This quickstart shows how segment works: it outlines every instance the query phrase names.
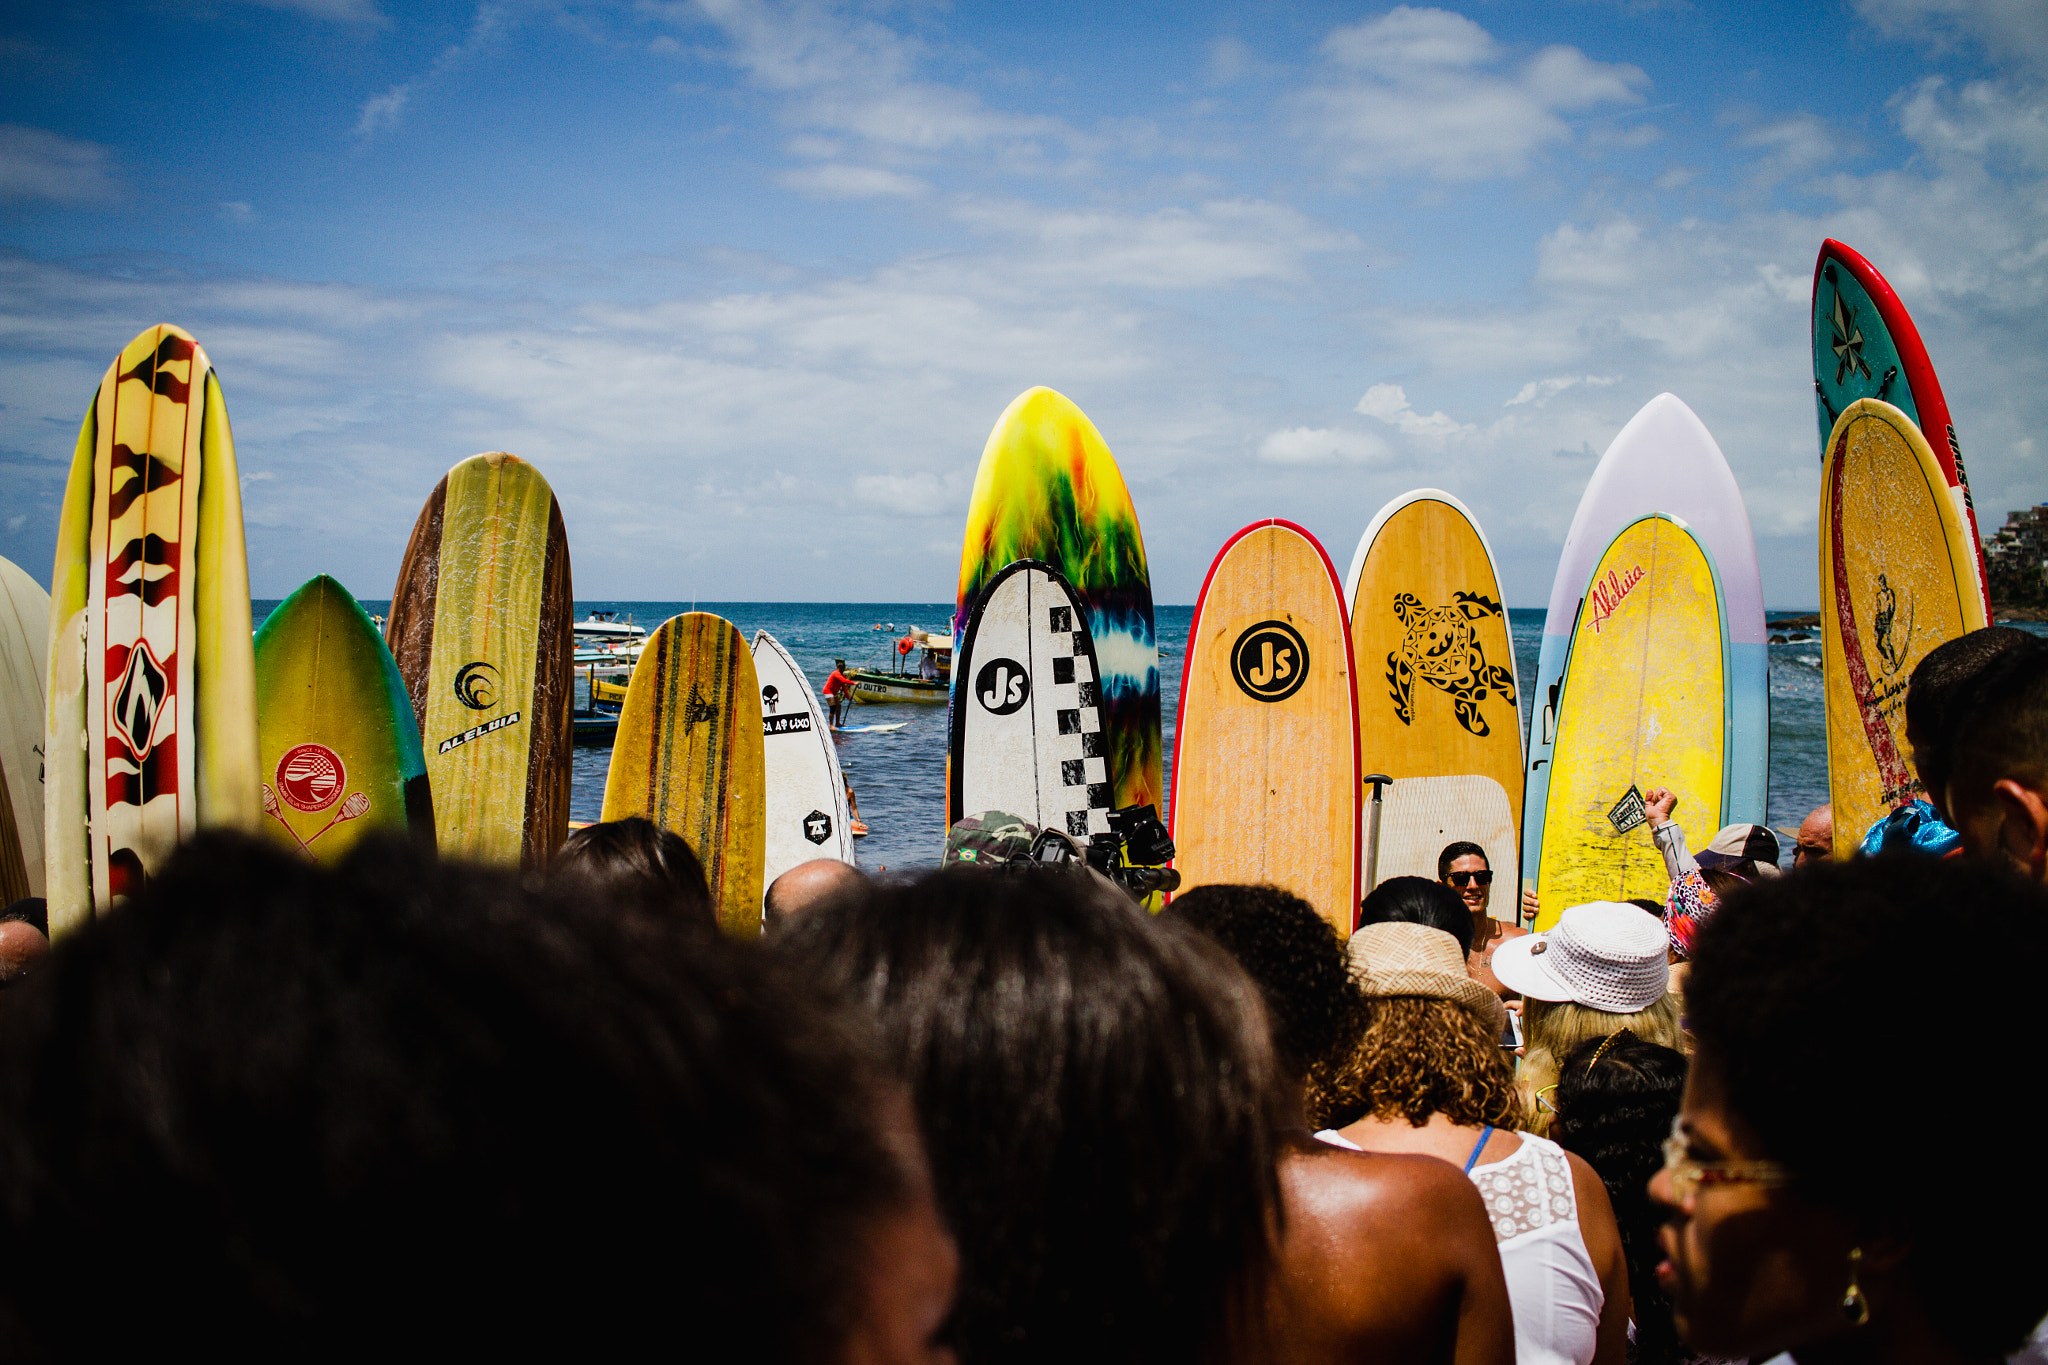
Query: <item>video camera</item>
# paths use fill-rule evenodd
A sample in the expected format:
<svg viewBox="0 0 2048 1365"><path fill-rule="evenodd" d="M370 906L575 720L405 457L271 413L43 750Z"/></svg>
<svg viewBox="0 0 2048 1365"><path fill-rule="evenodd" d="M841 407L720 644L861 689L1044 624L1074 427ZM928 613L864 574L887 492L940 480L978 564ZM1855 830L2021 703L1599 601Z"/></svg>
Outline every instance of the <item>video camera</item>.
<svg viewBox="0 0 2048 1365"><path fill-rule="evenodd" d="M1177 891L1182 881L1177 871L1160 865L1175 857L1175 848L1154 804L1144 803L1108 812L1109 832L1090 835L1085 849L1066 834L1049 828L1040 832L1027 855L1032 864L1056 865L1081 862L1106 876L1139 900L1155 892Z"/></svg>

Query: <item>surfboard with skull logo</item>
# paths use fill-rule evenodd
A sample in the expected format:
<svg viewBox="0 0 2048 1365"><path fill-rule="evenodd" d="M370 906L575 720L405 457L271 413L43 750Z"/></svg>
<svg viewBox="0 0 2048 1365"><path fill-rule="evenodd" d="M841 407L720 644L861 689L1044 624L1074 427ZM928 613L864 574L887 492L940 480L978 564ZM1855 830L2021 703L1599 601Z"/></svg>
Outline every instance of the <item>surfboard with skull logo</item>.
<svg viewBox="0 0 2048 1365"><path fill-rule="evenodd" d="M239 483L225 403L209 357L188 332L158 324L129 341L110 366L81 428L61 509L51 594L44 806L46 890L52 934L61 935L138 890L178 843L203 827L256 828L260 813L249 594Z"/></svg>
<svg viewBox="0 0 2048 1365"><path fill-rule="evenodd" d="M811 860L830 857L853 865L856 861L845 783L826 715L801 668L777 638L763 629L755 634L751 648L761 704L764 753L765 822L764 887L785 871Z"/></svg>
<svg viewBox="0 0 2048 1365"><path fill-rule="evenodd" d="M1483 847L1504 884L1491 908L1497 917L1513 922L1524 772L1523 736L1512 644L1495 561L1484 535L1463 503L1440 489L1421 489L1396 497L1379 511L1360 540L1346 582L1358 693L1361 764L1395 779L1384 794L1375 877L1414 875L1435 879L1438 853L1453 840L1469 840Z"/></svg>
<svg viewBox="0 0 2048 1365"><path fill-rule="evenodd" d="M571 782L573 674L573 617L569 553L560 509L546 480L527 462L505 452L488 452L460 462L435 487L415 525L394 591L386 638L411 700L425 756L439 848L447 856L544 869L566 836Z"/></svg>

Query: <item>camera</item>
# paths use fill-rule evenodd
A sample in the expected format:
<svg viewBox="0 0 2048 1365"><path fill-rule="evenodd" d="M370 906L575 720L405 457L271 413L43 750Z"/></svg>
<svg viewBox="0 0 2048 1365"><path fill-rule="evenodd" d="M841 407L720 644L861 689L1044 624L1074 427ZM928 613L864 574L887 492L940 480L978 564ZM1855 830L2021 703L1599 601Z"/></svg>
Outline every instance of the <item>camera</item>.
<svg viewBox="0 0 2048 1365"><path fill-rule="evenodd" d="M1108 812L1109 832L1091 835L1085 849L1060 831L1045 829L1037 836L1028 855L1030 863L1055 865L1080 861L1109 878L1133 896L1141 899L1155 892L1174 892L1182 881L1176 870L1160 866L1175 857L1175 847L1153 804L1144 803Z"/></svg>

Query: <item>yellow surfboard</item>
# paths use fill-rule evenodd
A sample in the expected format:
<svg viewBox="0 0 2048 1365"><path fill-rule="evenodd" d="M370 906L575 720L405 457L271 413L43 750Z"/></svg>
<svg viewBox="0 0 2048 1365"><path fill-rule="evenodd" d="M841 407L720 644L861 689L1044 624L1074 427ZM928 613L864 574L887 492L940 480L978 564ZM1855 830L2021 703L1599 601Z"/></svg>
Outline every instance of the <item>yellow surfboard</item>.
<svg viewBox="0 0 2048 1365"><path fill-rule="evenodd" d="M1837 857L1848 858L1870 826L1922 792L1905 737L1904 705L1911 672L1930 649L1988 624L1976 575L1975 547L1939 460L1914 422L1895 406L1877 399L1860 399L1843 411L1829 438L1820 507L1820 571L1830 793L1837 830Z"/></svg>
<svg viewBox="0 0 2048 1365"><path fill-rule="evenodd" d="M1469 511L1451 494L1425 488L1396 498L1380 511L1361 539L1348 580L1350 625L1359 698L1360 759L1365 771L1388 774L1375 877L1414 875L1435 879L1437 855L1451 841L1479 842L1509 889L1519 884L1517 851L1523 792L1524 758L1512 644L1493 556ZM1515 920L1515 896L1507 893L1491 907L1498 918Z"/></svg>
<svg viewBox="0 0 2048 1365"><path fill-rule="evenodd" d="M1209 570L1191 625L1176 731L1170 821L1183 888L1220 883L1273 883L1307 900L1342 934L1349 935L1358 898L1359 768L1356 703L1343 598L1334 568L1314 536L1292 523L1274 520L1247 527L1228 540Z"/></svg>
<svg viewBox="0 0 2048 1365"><path fill-rule="evenodd" d="M1537 884L1543 910L1536 926L1546 930L1571 906L1598 900L1666 899L1670 881L1646 823L1632 823L1627 794L1666 786L1680 797L1676 817L1700 844L1722 826L1727 797L1729 635L1724 599L1713 558L1686 524L1658 512L1631 523L1616 536L1597 564L1575 622L1557 710L1557 729Z"/></svg>
<svg viewBox="0 0 2048 1365"><path fill-rule="evenodd" d="M630 678L613 746L601 817L605 822L641 815L683 837L702 861L722 925L735 936L754 937L760 929L766 844L764 742L759 686L750 648L735 625L713 614L693 612L672 618L650 636Z"/></svg>

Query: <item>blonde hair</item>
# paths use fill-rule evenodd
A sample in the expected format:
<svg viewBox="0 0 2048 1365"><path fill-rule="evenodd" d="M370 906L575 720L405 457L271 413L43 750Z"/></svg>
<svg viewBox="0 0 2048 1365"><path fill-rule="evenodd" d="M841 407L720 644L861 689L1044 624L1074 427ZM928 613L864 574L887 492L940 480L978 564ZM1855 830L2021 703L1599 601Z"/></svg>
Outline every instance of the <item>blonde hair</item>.
<svg viewBox="0 0 2048 1365"><path fill-rule="evenodd" d="M1526 1129L1547 1137L1554 1113L1539 1102L1539 1097L1554 1096L1561 1060L1586 1039L1607 1037L1620 1029L1628 1029L1639 1039L1684 1052L1681 1030L1681 1006L1678 994L1669 991L1642 1012L1616 1014L1573 1002L1547 1002L1530 999L1524 1003L1525 1053L1515 1082L1526 1116Z"/></svg>

